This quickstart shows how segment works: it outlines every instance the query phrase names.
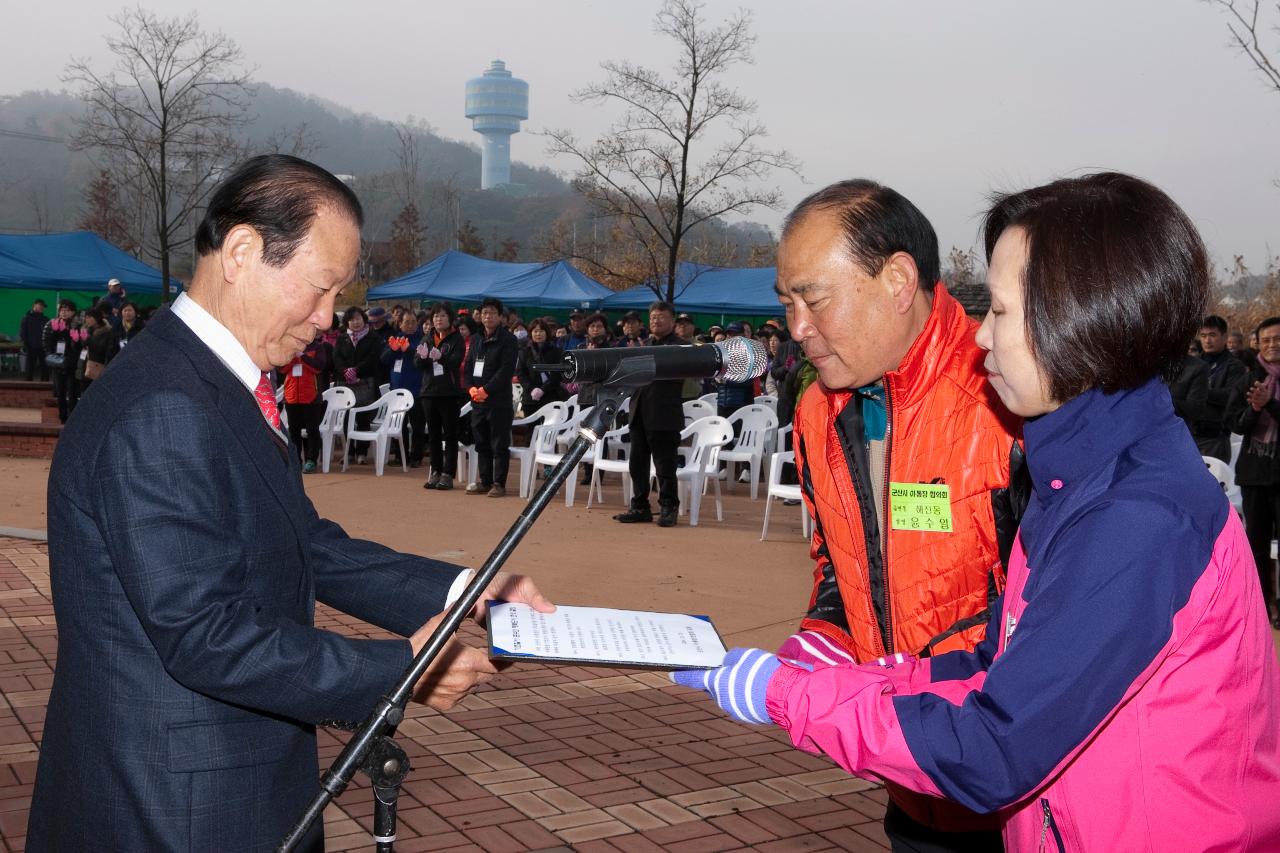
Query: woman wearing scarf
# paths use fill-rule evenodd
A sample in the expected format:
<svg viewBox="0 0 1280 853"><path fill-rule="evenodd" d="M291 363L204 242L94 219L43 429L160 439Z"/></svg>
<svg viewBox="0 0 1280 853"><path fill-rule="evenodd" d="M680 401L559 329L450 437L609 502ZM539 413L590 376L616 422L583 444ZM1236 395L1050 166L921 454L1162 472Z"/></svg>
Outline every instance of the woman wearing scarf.
<svg viewBox="0 0 1280 853"><path fill-rule="evenodd" d="M447 303L435 303L429 307L430 331L417 348L414 361L422 376L420 395L425 418L431 473L423 487L427 489L452 490L457 469L459 414L466 396L460 375L466 347L463 336L454 329L453 311Z"/></svg>
<svg viewBox="0 0 1280 853"><path fill-rule="evenodd" d="M1236 466L1236 483L1241 487L1245 523L1250 547L1256 563L1272 627L1280 629L1280 612L1271 549L1272 540L1280 533L1280 457L1277 453L1278 424L1280 417L1280 317L1270 317L1261 323L1256 333L1259 349L1258 357L1242 387L1243 407L1236 416L1232 430L1244 437Z"/></svg>
<svg viewBox="0 0 1280 853"><path fill-rule="evenodd" d="M559 373L549 373L535 369L536 365L558 364L563 356L562 350L551 340L551 333L546 321L539 319L532 323L529 346L521 348L517 373L522 389L525 416L531 414L544 404L566 399L567 395L561 385Z"/></svg>
<svg viewBox="0 0 1280 853"><path fill-rule="evenodd" d="M346 332L339 337L335 345L333 359L337 382L351 387L356 394L356 406L368 405L378 398L376 383L384 341L381 335L371 334L365 311L356 305L345 311L344 318ZM364 464L367 442L355 442L352 448L356 464ZM357 429L364 430L368 428L374 412L366 412L357 416Z"/></svg>

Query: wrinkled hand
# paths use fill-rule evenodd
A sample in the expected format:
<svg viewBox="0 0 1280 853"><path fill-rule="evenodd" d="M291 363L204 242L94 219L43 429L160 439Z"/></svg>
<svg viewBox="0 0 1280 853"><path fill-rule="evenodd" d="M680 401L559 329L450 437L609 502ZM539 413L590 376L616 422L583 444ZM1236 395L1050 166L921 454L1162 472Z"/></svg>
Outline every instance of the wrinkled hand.
<svg viewBox="0 0 1280 853"><path fill-rule="evenodd" d="M1254 382L1247 393L1247 399L1249 404L1255 411L1260 412L1264 409L1267 403L1272 397L1272 392L1273 380L1269 377L1263 382Z"/></svg>
<svg viewBox="0 0 1280 853"><path fill-rule="evenodd" d="M476 686L488 681L498 670L484 652L467 646L451 638L414 688L413 700L441 711L450 709ZM442 613L427 622L409 638L415 656L424 648L432 634L446 614Z"/></svg>
<svg viewBox="0 0 1280 853"><path fill-rule="evenodd" d="M343 375L346 382L355 382L358 377L356 368L352 367L347 367L344 371Z"/></svg>
<svg viewBox="0 0 1280 853"><path fill-rule="evenodd" d="M555 611L555 605L540 592L531 578L524 575L499 572L484 591L471 614L478 623L484 623L487 612L486 601L500 601L527 604L538 612L549 613Z"/></svg>
<svg viewBox="0 0 1280 853"><path fill-rule="evenodd" d="M539 401L543 398L544 394L543 389L539 388L533 388L530 394L531 398L535 401Z"/></svg>
<svg viewBox="0 0 1280 853"><path fill-rule="evenodd" d="M773 722L766 709L766 693L769 680L782 663L775 655L753 648L735 648L728 652L721 667L708 670L681 670L670 673L675 684L706 691L720 707L737 720L751 724L769 724Z"/></svg>

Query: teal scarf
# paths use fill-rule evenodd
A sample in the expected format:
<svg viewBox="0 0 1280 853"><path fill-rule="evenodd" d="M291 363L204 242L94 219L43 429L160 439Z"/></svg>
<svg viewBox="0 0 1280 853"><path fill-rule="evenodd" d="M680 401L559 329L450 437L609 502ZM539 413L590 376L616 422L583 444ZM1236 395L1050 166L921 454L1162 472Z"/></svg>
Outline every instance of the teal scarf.
<svg viewBox="0 0 1280 853"><path fill-rule="evenodd" d="M861 397L862 403L861 411L864 431L864 441L884 441L887 425L887 412L885 402L885 390L882 386L868 385L857 389L857 393Z"/></svg>

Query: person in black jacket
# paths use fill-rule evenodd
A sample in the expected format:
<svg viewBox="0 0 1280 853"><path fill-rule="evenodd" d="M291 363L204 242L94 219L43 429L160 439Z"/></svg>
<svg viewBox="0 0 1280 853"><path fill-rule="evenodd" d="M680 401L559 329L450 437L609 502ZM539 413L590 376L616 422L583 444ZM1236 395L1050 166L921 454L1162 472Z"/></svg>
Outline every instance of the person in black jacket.
<svg viewBox="0 0 1280 853"><path fill-rule="evenodd" d="M22 319L20 325L20 338L23 350L27 357L24 377L26 381L33 381L37 369L39 370L41 381L48 381L49 371L45 363L45 351L43 347L43 335L47 321L45 314L46 302L41 299L35 299L31 309Z"/></svg>
<svg viewBox="0 0 1280 853"><path fill-rule="evenodd" d="M453 489L457 466L459 413L466 395L460 381L460 371L466 350L464 338L455 330L453 312L447 303L435 303L429 307L430 328L415 354L415 364L423 375L420 397L425 415L431 472L423 488L445 490Z"/></svg>
<svg viewBox="0 0 1280 853"><path fill-rule="evenodd" d="M345 333L340 335L334 346L333 361L337 382L352 388L355 393L357 406L367 405L375 401L378 395L378 378L381 367L380 356L385 344L382 335L371 332L365 310L353 305L344 312ZM360 441L353 444L352 449L356 464L364 464L367 442ZM367 412L356 416L357 429L367 429L374 413Z"/></svg>
<svg viewBox="0 0 1280 853"><path fill-rule="evenodd" d="M136 304L128 300L121 307L119 316L113 317L111 323L116 335L119 349L123 350L131 340L145 328L146 323L139 314Z"/></svg>
<svg viewBox="0 0 1280 853"><path fill-rule="evenodd" d="M487 298L482 302L479 314L482 328L468 352L463 374L473 405L471 423L479 465L478 481L467 486L467 494L485 494L490 497L501 497L506 495L505 483L508 471L511 425L514 418L514 406L511 385L517 364L518 344L514 335L502 326L503 306L496 298Z"/></svg>
<svg viewBox="0 0 1280 853"><path fill-rule="evenodd" d="M60 422L65 424L79 397L79 387L75 374L80 352L80 329L73 327L78 307L70 299L59 300L57 317L47 323L42 336L42 343L52 382L54 395L57 400Z"/></svg>
<svg viewBox="0 0 1280 853"><path fill-rule="evenodd" d="M562 360L563 352L551 339L551 332L545 320L537 319L530 325L530 344L521 349L517 371L522 390L525 415L531 414L546 403L564 400L568 397L561 384L560 374L535 370L535 365L556 364Z"/></svg>
<svg viewBox="0 0 1280 853"><path fill-rule="evenodd" d="M1264 598L1272 625L1280 630L1280 614L1270 544L1280 530L1280 455L1276 452L1280 444L1280 317L1270 317L1261 322L1257 333L1259 344L1258 360L1238 388L1246 403L1232 419L1231 431L1244 436L1234 478L1241 489L1246 532L1258 570Z"/></svg>
<svg viewBox="0 0 1280 853"><path fill-rule="evenodd" d="M100 304L86 312L84 328L89 334L82 351L81 367L77 372L81 382L79 389L82 397L96 378L89 375L89 363L92 362L106 367L118 350L117 336L111 325L110 307Z"/></svg>
<svg viewBox="0 0 1280 853"><path fill-rule="evenodd" d="M1239 388L1249 369L1244 362L1234 356L1226 347L1228 325L1222 317L1210 315L1204 318L1198 336L1202 351L1201 358L1208 368L1207 396L1200 417L1194 424L1193 433L1201 454L1229 462L1231 453L1229 419L1243 403Z"/></svg>
<svg viewBox="0 0 1280 853"><path fill-rule="evenodd" d="M648 522L654 520L649 500L650 484L650 458L657 473L659 496L659 526L670 527L676 524L679 506L676 473L679 436L683 426L682 379L655 381L637 391L631 400L630 413L630 473L633 490L632 504L628 511L614 516L615 520L624 523ZM674 332L675 309L669 302L659 301L652 304L649 311L650 346L682 345L684 341Z"/></svg>

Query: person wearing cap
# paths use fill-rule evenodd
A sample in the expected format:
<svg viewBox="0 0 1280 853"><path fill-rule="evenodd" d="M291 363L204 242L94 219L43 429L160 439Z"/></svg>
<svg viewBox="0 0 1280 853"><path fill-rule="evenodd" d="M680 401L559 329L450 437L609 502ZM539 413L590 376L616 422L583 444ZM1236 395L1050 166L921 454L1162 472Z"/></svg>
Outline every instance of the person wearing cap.
<svg viewBox="0 0 1280 853"><path fill-rule="evenodd" d="M690 315L686 314L681 314L676 318L675 325L675 333L686 343L693 343L696 333L696 327Z"/></svg>
<svg viewBox="0 0 1280 853"><path fill-rule="evenodd" d="M127 298L125 290L119 279L115 278L111 278L107 283L107 287L108 293L99 299L99 304L105 304L113 314L118 314Z"/></svg>
<svg viewBox="0 0 1280 853"><path fill-rule="evenodd" d="M639 312L629 311L622 319L622 335L614 346L631 348L645 345L648 339L644 334L643 324Z"/></svg>
<svg viewBox="0 0 1280 853"><path fill-rule="evenodd" d="M566 352L586 346L588 340L586 315L582 311L575 309L570 313L568 334L561 343L562 349Z"/></svg>
<svg viewBox="0 0 1280 853"><path fill-rule="evenodd" d="M755 379L748 379L744 381L721 380L716 383L717 403L717 414L721 417L727 418L743 407L752 403L755 395ZM741 322L735 321L728 324L725 328L725 332L728 338L743 337L745 328Z"/></svg>

